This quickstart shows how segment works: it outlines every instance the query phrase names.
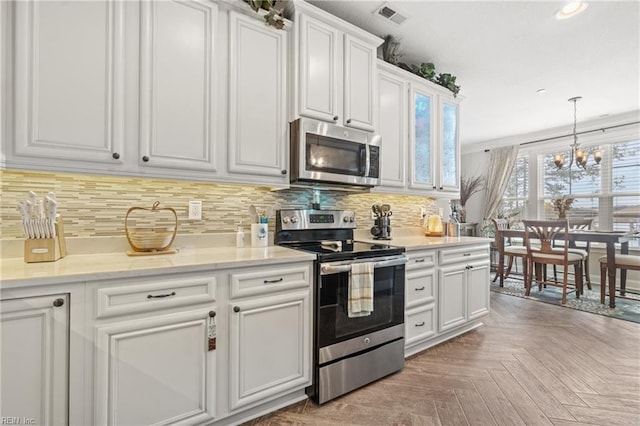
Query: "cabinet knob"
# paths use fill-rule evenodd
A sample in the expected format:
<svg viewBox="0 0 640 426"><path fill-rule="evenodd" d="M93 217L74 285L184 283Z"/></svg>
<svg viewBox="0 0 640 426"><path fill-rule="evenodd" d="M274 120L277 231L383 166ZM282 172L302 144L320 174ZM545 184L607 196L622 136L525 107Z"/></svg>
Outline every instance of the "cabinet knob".
<svg viewBox="0 0 640 426"><path fill-rule="evenodd" d="M240 312L240 307L238 306L234 306L233 310L237 313L238 312Z"/></svg>
<svg viewBox="0 0 640 426"><path fill-rule="evenodd" d="M334 121L338 121L339 117L338 115L335 115L333 118Z"/></svg>
<svg viewBox="0 0 640 426"><path fill-rule="evenodd" d="M352 119L347 119L346 123L349 124L352 122Z"/></svg>
<svg viewBox="0 0 640 426"><path fill-rule="evenodd" d="M287 174L287 170L282 170L281 173L282 175L286 175Z"/></svg>
<svg viewBox="0 0 640 426"><path fill-rule="evenodd" d="M440 186L439 189L442 190L443 190L443 186Z"/></svg>
<svg viewBox="0 0 640 426"><path fill-rule="evenodd" d="M214 318L216 316L216 312L214 311L209 311L208 315L210 316L208 317Z"/></svg>
<svg viewBox="0 0 640 426"><path fill-rule="evenodd" d="M120 154L116 152L115 152L112 154L112 158L117 160L118 159L120 158Z"/></svg>
<svg viewBox="0 0 640 426"><path fill-rule="evenodd" d="M438 188L434 185L433 188L434 190Z"/></svg>
<svg viewBox="0 0 640 426"><path fill-rule="evenodd" d="M64 305L64 299L60 298L54 300L53 305L55 307L60 307Z"/></svg>
<svg viewBox="0 0 640 426"><path fill-rule="evenodd" d="M148 162L149 161L149 157L145 155L145 156L142 157L142 161L144 162Z"/></svg>

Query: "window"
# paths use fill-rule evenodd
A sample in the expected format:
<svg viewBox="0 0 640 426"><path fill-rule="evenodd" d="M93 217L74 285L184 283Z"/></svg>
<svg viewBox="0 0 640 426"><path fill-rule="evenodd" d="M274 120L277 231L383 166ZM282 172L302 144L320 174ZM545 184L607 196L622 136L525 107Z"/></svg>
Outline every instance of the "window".
<svg viewBox="0 0 640 426"><path fill-rule="evenodd" d="M539 188L538 205L538 217L551 219L557 217L557 213L551 208L550 200L553 196L570 194L574 196L575 200L567 217L592 218L594 227L601 229L625 231L640 229L640 139L626 142L600 146L603 156L600 166L587 166L586 171L575 166L558 170L553 163L553 155L557 152L545 152L540 154L540 169L538 181ZM570 158L570 152L564 152L565 158ZM594 164L592 155L588 164Z"/></svg>
<svg viewBox="0 0 640 426"><path fill-rule="evenodd" d="M526 154L519 154L517 158L505 192L503 198L500 215L507 217L527 217L526 211L527 200L529 196L529 156Z"/></svg>

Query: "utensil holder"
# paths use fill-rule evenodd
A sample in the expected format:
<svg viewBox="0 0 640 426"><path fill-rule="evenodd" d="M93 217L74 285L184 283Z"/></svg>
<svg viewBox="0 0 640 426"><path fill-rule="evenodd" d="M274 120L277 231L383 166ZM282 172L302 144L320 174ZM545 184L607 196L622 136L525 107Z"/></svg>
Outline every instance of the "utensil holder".
<svg viewBox="0 0 640 426"><path fill-rule="evenodd" d="M47 262L56 261L63 257L65 257L67 253L62 216L58 216L55 221L56 237L52 238L26 239L24 243L24 259L26 263Z"/></svg>
<svg viewBox="0 0 640 426"><path fill-rule="evenodd" d="M251 243L252 247L264 247L268 246L268 223L259 223L257 224L251 224Z"/></svg>

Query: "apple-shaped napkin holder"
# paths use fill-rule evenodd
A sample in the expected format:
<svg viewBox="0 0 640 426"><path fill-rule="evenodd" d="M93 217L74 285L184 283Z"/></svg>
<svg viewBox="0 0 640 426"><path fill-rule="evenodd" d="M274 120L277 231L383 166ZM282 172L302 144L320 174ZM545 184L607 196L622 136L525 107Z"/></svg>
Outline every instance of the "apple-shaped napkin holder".
<svg viewBox="0 0 640 426"><path fill-rule="evenodd" d="M151 208L139 207L133 207L128 210L125 219L125 233L129 244L132 249L126 252L130 256L166 254L176 253L176 250L170 248L176 236L178 221L176 212L173 208L161 207L159 201L156 201Z"/></svg>

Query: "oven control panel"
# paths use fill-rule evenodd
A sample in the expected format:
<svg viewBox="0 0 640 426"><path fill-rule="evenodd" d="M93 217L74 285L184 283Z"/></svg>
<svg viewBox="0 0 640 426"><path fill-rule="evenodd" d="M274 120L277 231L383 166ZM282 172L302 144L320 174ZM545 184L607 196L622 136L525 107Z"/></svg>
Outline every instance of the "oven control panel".
<svg viewBox="0 0 640 426"><path fill-rule="evenodd" d="M278 210L276 217L276 230L296 230L319 229L356 229L356 223L355 212L346 210L293 210Z"/></svg>

